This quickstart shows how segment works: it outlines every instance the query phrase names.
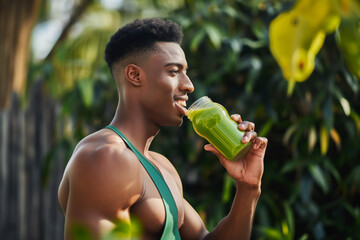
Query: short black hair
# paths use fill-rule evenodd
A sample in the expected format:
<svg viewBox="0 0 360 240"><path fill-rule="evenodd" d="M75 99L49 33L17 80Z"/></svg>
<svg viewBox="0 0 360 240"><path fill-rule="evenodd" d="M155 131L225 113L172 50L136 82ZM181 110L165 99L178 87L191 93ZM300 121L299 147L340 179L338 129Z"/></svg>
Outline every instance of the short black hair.
<svg viewBox="0 0 360 240"><path fill-rule="evenodd" d="M166 20L159 18L149 18L145 19L139 19L127 24L118 30L110 39L105 50L105 59L110 69L114 63L134 54L139 54L150 50L154 50L155 42L173 42L181 44L183 36L182 28L176 23L170 20Z"/></svg>

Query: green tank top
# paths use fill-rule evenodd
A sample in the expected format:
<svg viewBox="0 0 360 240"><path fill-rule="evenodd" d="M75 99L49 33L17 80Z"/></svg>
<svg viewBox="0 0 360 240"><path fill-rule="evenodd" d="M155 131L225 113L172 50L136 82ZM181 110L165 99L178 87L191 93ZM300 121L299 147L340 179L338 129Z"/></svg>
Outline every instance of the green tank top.
<svg viewBox="0 0 360 240"><path fill-rule="evenodd" d="M178 213L176 205L173 197L168 186L160 173L155 166L140 153L130 142L116 127L110 125L105 128L110 129L120 136L127 146L132 150L148 173L158 190L162 198L164 205L166 214L165 225L161 240L176 240L181 239L178 228Z"/></svg>

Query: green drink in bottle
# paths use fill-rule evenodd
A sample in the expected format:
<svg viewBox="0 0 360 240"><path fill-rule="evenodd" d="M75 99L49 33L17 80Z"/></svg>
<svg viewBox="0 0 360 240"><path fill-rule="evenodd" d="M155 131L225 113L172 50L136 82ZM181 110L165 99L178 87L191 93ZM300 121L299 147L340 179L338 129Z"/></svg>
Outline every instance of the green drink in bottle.
<svg viewBox="0 0 360 240"><path fill-rule="evenodd" d="M229 160L236 160L244 155L251 147L251 142L244 144L241 140L245 133L246 132L238 130L238 125L229 115L226 109L221 105L212 101L208 96L204 96L194 102L188 109L186 115L192 123L193 127L197 134L204 138Z"/></svg>

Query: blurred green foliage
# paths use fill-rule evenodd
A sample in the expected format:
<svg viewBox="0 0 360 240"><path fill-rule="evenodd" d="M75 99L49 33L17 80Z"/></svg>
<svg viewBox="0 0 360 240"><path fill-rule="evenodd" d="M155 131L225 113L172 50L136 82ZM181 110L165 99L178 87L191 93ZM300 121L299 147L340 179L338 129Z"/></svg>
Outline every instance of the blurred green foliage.
<svg viewBox="0 0 360 240"><path fill-rule="evenodd" d="M128 239L137 240L141 238L143 232L143 228L138 218L134 216L131 216L131 222L119 221L114 221L115 226L113 228L109 233L107 233L100 237L101 240L130 240ZM77 240L90 240L94 239L90 231L87 227L80 224L73 224L71 231L71 235L72 239Z"/></svg>
<svg viewBox="0 0 360 240"><path fill-rule="evenodd" d="M76 37L68 37L57 50L53 58L32 65L30 81L36 77L45 80L46 91L58 97L61 106L56 131L57 144L49 155L49 167L51 163L51 156L59 150L70 156L76 143L84 136L107 125L113 116L117 103L117 91L103 59L103 50L110 33L125 23L124 16L128 19L152 15L169 16L183 27L185 37L182 46L186 54L189 66L188 73L195 86L195 92L190 95L190 103L202 96L206 95L225 106L230 113L240 113L243 119L255 122L257 133L270 139L265 161L265 170L262 183L262 193L255 213L253 239L360 239L360 208L358 200L360 196L360 124L359 81L347 68L341 51L336 44L335 33L327 35L323 46L315 60L315 69L307 81L297 84L291 97L286 96L287 85L275 60L269 50L268 30L270 22L280 13L292 7L295 2L290 0L213 0L205 1L183 0L166 8L168 1L136 1L135 8L122 8L110 13L98 7L94 11L109 14L110 28L88 28ZM210 230L226 215L230 208L235 186L215 157L203 150L204 140L197 136L188 120L184 119L183 125L179 128L164 127L153 142L152 149L160 152L169 158L178 170L183 182L185 198L194 206ZM161 13L155 11L150 14L144 7L144 2L161 9Z"/></svg>

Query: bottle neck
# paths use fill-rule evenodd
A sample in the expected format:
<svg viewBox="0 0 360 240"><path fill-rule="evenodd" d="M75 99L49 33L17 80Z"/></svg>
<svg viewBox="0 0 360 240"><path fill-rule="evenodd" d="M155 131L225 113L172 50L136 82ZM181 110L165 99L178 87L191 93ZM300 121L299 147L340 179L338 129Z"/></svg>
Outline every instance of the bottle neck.
<svg viewBox="0 0 360 240"><path fill-rule="evenodd" d="M203 96L197 100L189 107L187 112L186 115L190 120L191 121L193 121L193 118L197 111L203 108L208 104L212 102L212 101L209 97L205 96Z"/></svg>

